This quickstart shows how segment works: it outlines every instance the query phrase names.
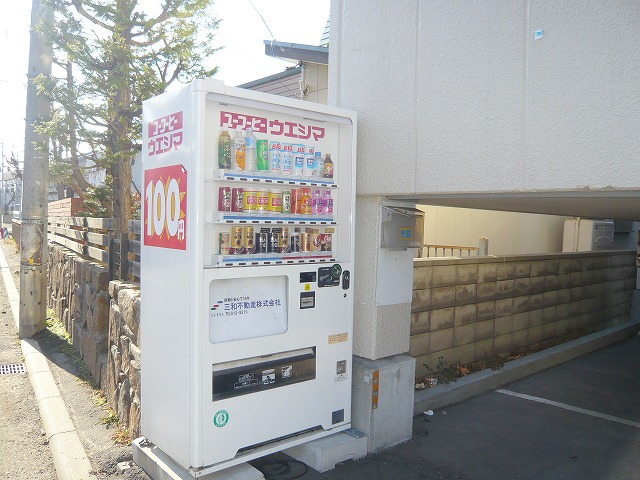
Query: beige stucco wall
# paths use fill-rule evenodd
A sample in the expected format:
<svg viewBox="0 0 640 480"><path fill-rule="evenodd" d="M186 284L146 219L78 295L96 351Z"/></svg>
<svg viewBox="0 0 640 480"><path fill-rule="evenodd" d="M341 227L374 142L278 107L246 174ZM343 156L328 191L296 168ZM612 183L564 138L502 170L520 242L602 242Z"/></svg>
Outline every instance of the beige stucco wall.
<svg viewBox="0 0 640 480"><path fill-rule="evenodd" d="M496 255L537 254L561 252L564 222L567 217L482 210L418 205L425 213L425 228L424 243L435 245L478 246L480 237L487 237L489 241L489 254Z"/></svg>

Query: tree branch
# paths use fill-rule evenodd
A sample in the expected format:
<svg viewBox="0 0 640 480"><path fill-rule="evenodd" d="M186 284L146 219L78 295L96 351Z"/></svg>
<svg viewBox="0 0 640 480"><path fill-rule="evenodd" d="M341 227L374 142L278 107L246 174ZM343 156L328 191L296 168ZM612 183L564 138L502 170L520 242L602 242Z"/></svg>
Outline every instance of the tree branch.
<svg viewBox="0 0 640 480"><path fill-rule="evenodd" d="M71 2L74 7L79 14L84 17L92 23L101 27L107 30L111 30L112 28L111 26L99 20L95 17L85 10L81 0L71 0Z"/></svg>

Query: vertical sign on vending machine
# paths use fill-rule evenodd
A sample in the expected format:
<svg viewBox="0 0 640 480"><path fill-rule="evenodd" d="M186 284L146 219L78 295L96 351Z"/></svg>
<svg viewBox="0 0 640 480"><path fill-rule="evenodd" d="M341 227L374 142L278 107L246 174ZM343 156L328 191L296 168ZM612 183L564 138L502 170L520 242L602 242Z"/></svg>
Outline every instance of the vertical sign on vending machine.
<svg viewBox="0 0 640 480"><path fill-rule="evenodd" d="M142 434L159 449L196 477L336 432L350 427L353 288L356 114L341 109L229 87L216 80L202 80L146 101L143 110L143 242L141 253Z"/></svg>

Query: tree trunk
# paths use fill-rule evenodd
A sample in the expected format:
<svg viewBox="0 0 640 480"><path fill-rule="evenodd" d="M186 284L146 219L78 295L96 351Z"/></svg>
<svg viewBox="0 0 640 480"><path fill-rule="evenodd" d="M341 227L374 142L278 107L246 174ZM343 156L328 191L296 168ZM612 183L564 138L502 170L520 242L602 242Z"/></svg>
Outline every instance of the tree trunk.
<svg viewBox="0 0 640 480"><path fill-rule="evenodd" d="M67 112L67 122L69 130L69 139L70 159L73 178L78 188L73 190L84 200L84 194L91 186L84 177L80 168L79 163L77 144L76 126L76 117L75 104L76 100L74 86L72 63L67 60L66 67L67 88L69 93L69 98Z"/></svg>
<svg viewBox="0 0 640 480"><path fill-rule="evenodd" d="M132 121L130 113L131 105L130 68L131 42L130 2L126 0L116 0L116 14L120 21L115 21L114 42L116 46L114 74L117 86L112 98L113 103L114 121L112 127L114 135L113 140L113 160L111 166L111 171L113 182L113 190L112 205L113 217L118 220L118 228L120 233L127 233L128 223L132 216L131 207L131 159L133 150L131 140Z"/></svg>

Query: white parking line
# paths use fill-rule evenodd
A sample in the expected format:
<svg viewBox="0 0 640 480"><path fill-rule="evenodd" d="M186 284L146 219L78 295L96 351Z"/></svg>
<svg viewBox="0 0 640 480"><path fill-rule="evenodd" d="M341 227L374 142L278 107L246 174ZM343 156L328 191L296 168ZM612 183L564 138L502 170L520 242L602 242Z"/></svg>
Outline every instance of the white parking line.
<svg viewBox="0 0 640 480"><path fill-rule="evenodd" d="M571 411L588 415L604 419L637 428L640 428L640 423L590 410L585 409L539 397L519 393L503 389L497 389L496 392L524 399L558 407Z"/></svg>

